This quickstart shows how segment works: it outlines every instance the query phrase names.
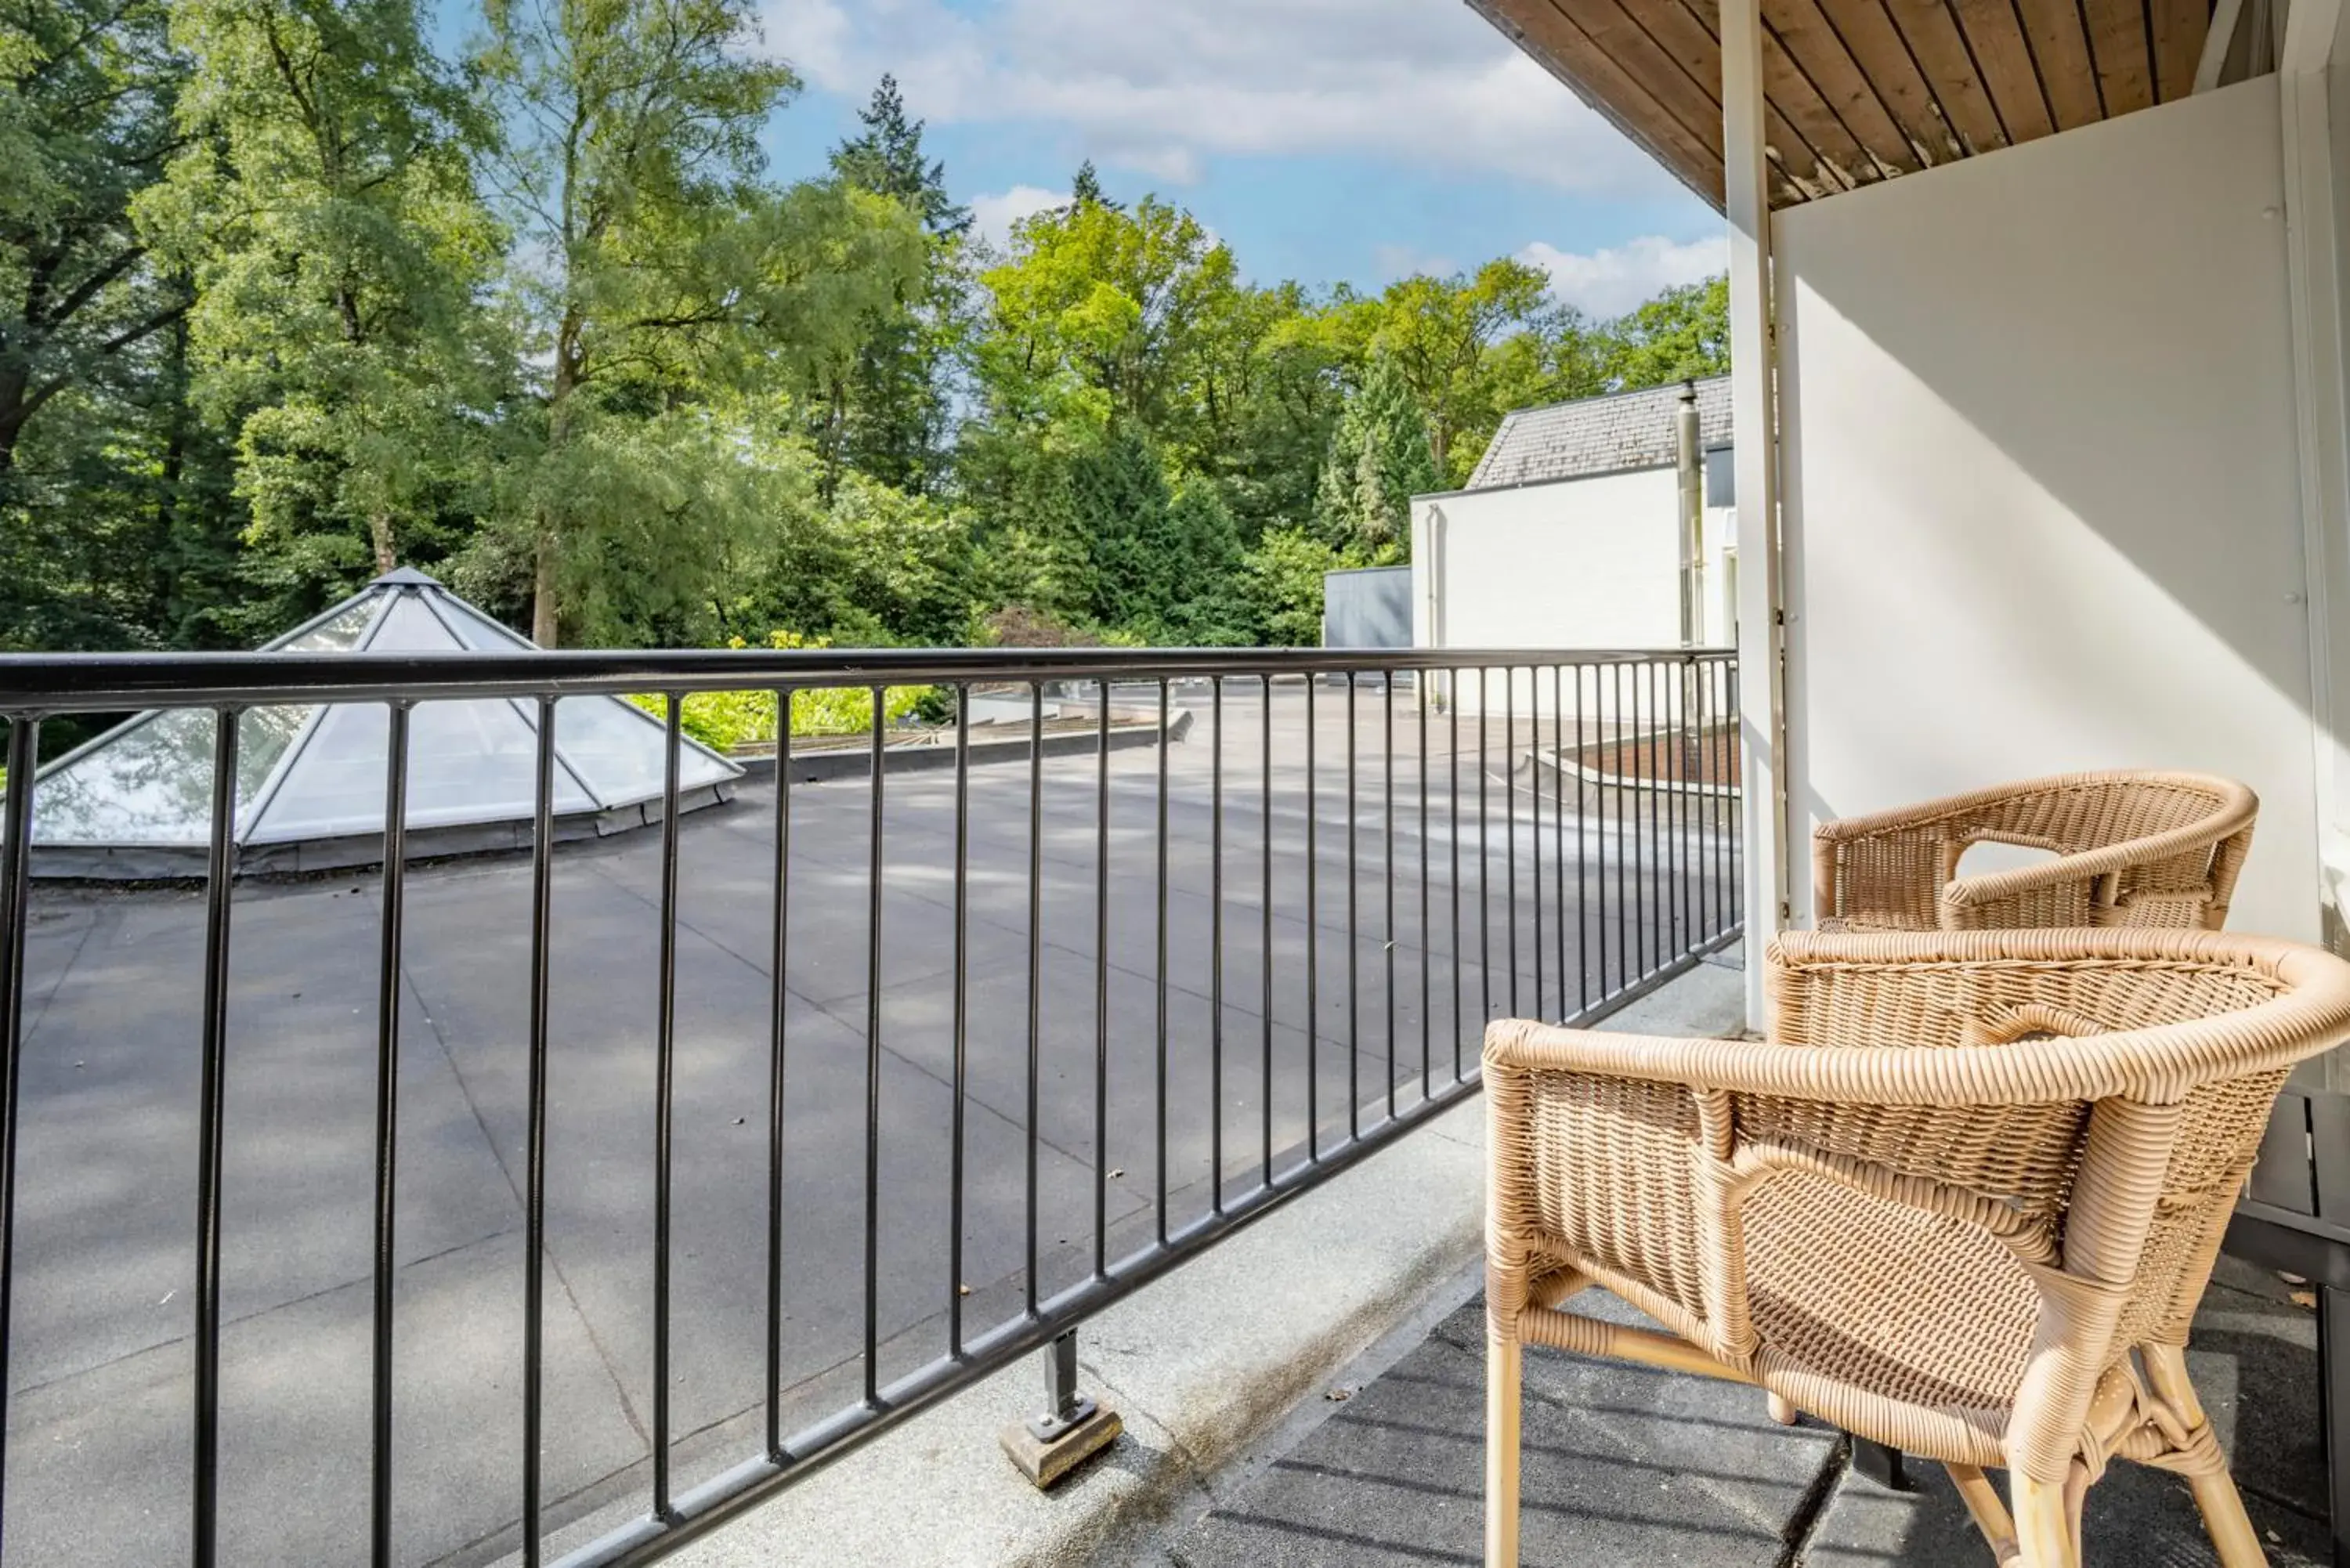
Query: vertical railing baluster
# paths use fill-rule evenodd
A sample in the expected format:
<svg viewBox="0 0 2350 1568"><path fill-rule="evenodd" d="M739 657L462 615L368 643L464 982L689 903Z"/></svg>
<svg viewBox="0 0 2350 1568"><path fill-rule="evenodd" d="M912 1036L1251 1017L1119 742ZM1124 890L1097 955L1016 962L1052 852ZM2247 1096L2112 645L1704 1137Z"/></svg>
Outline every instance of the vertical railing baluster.
<svg viewBox="0 0 2350 1568"><path fill-rule="evenodd" d="M222 1309L221 1240L224 1186L230 939L240 715L226 709L216 711L208 860L199 1135L193 1395L192 1560L197 1568L217 1568L219 1431ZM8 779L28 787L9 790L9 906L12 915L8 964L13 981L10 1002L8 1079L16 1083L20 1061L24 919L30 855L32 757L25 755L27 722L20 719L12 732ZM13 1219L16 1095L10 1094L9 1196Z"/></svg>
<svg viewBox="0 0 2350 1568"><path fill-rule="evenodd" d="M787 1056L788 973L792 834L791 788L793 692L787 686L776 691L775 847L771 946L771 1048L768 1119L764 1445L770 1459L781 1463L784 1457L783 1417L784 1223Z"/></svg>
<svg viewBox="0 0 2350 1568"><path fill-rule="evenodd" d="M1156 1228L1158 1244L1163 1248L1168 1241L1169 1165L1168 1153L1170 1017L1169 950L1169 747L1166 742L1170 714L1170 683L1166 677L1159 679L1158 707L1159 736L1156 811L1155 1011L1156 1085L1155 1096Z"/></svg>
<svg viewBox="0 0 2350 1568"><path fill-rule="evenodd" d="M1688 726L1694 703L1694 691L1690 677L1694 669L1689 655L1683 655L1669 683L1669 695L1674 705L1674 718L1669 739L1668 763L1672 782L1668 811L1673 873L1673 950L1676 957L1694 948L1696 925L1690 909L1686 818Z"/></svg>
<svg viewBox="0 0 2350 1568"><path fill-rule="evenodd" d="M1732 735L1740 738L1742 744L1737 755L1740 771L1739 797L1733 805L1735 830L1739 835L1731 855L1731 874L1726 884L1734 918L1742 924L1746 919L1743 861L1747 849L1742 837L1745 817L1742 797L1752 783L1744 776L1742 743L1743 714L1741 688L1742 671L1734 660L1727 668L1727 690L1726 716ZM1758 961L1751 949L1753 933L1750 929L1748 962Z"/></svg>
<svg viewBox="0 0 2350 1568"><path fill-rule="evenodd" d="M949 1355L960 1360L964 1353L962 1299L964 1251L969 1030L969 866L970 826L969 775L970 689L967 681L955 684L954 836L951 1035L952 1061L950 1165L950 1211L949 1263L946 1291Z"/></svg>
<svg viewBox="0 0 2350 1568"><path fill-rule="evenodd" d="M1319 909L1318 900L1318 793L1316 692L1320 673L1309 670L1305 678L1305 790L1306 810L1305 857L1306 1146L1309 1165L1319 1161L1318 1073L1320 1030L1318 1008L1319 972L1318 955Z"/></svg>
<svg viewBox="0 0 2350 1568"><path fill-rule="evenodd" d="M392 1562L392 1466L398 1079L400 1067L400 990L404 911L405 823L411 711L404 701L390 704L381 895L376 1144L375 1243L373 1268L371 1489L371 1557L376 1568L389 1568Z"/></svg>
<svg viewBox="0 0 2350 1568"><path fill-rule="evenodd" d="M1669 751L1672 727L1672 695L1669 667L1664 661L1651 659L1648 664L1648 692L1653 715L1648 766L1653 779L1649 795L1657 887L1652 920L1658 931L1655 957L1656 968L1662 970L1679 957L1676 929L1678 893L1675 872L1675 851L1671 831L1672 780Z"/></svg>
<svg viewBox="0 0 2350 1568"><path fill-rule="evenodd" d="M1262 810L1261 878L1261 1097L1262 1181L1269 1189L1274 1178L1274 679L1270 670L1264 675L1261 722L1261 806Z"/></svg>
<svg viewBox="0 0 2350 1568"><path fill-rule="evenodd" d="M654 1384L652 1402L652 1513L658 1520L672 1518L670 1458L671 1426L671 1327L673 1199L680 790L683 740L681 694L667 693L660 878L660 919L656 1056L656 1139L653 1336ZM879 734L880 711L877 701L874 728Z"/></svg>
<svg viewBox="0 0 2350 1568"><path fill-rule="evenodd" d="M528 1052L526 1095L523 1532L524 1568L538 1568L542 1552L543 1492L547 1071L551 1039L551 931L556 699L544 694L537 701L534 779Z"/></svg>
<svg viewBox="0 0 2350 1568"><path fill-rule="evenodd" d="M1481 665L1477 669L1480 706L1478 720L1478 822L1480 975L1482 992L1482 1008L1479 1020L1480 1031L1493 1017L1494 1002L1491 970L1491 933L1489 804L1490 668Z"/></svg>
<svg viewBox="0 0 2350 1568"><path fill-rule="evenodd" d="M1358 753L1357 680L1356 670L1347 671L1347 1117L1349 1141L1359 1137L1360 1094L1358 873L1358 802L1357 797Z"/></svg>
<svg viewBox="0 0 2350 1568"><path fill-rule="evenodd" d="M1719 929L1725 932L1739 923L1738 878L1733 865L1740 847L1742 770L1738 754L1739 732L1735 694L1736 659L1725 658L1717 663L1711 686L1713 734L1710 743L1709 774L1718 790L1713 802L1714 836L1717 861L1716 917Z"/></svg>
<svg viewBox="0 0 2350 1568"><path fill-rule="evenodd" d="M1506 837L1505 847L1506 920L1508 967L1508 1007L1511 1017L1519 1016L1519 971L1517 851L1514 781L1515 740L1514 666L1503 667L1504 684L1503 797Z"/></svg>
<svg viewBox="0 0 2350 1568"><path fill-rule="evenodd" d="M1713 782L1710 737L1712 713L1714 667L1711 659L1700 660L1697 671L1699 708L1692 744L1693 792L1690 803L1695 822L1693 844L1696 852L1700 927L1707 940L1718 933L1718 888L1714 881L1716 836L1710 826L1715 814L1711 788Z"/></svg>
<svg viewBox="0 0 2350 1568"><path fill-rule="evenodd" d="M1211 677L1211 1210L1221 1217L1224 1210L1223 1193L1224 909L1223 691L1222 675Z"/></svg>
<svg viewBox="0 0 2350 1568"><path fill-rule="evenodd" d="M1044 741L1044 687L1040 681L1031 680L1026 996L1026 1068L1024 1122L1024 1168L1025 1228L1024 1298L1027 1316L1037 1317L1041 1297L1039 1282L1040 1209L1039 1162L1041 1049L1042 918L1042 798Z"/></svg>
<svg viewBox="0 0 2350 1568"><path fill-rule="evenodd" d="M1636 961L1632 943L1636 922L1627 917L1626 845L1627 823L1632 813L1627 811L1623 772L1628 749L1626 738L1623 665L1619 662L1609 665L1612 729L1607 777L1614 782L1616 825L1618 842L1615 846L1616 895L1615 925L1617 949L1616 981L1607 990L1610 995L1633 982ZM1630 841L1637 853L1637 836Z"/></svg>
<svg viewBox="0 0 2350 1568"><path fill-rule="evenodd" d="M1534 978L1532 1016L1542 1017L1545 990L1545 928L1543 889L1540 748L1541 721L1538 666L1528 664L1530 727L1528 779L1530 802L1530 843L1532 878Z"/></svg>
<svg viewBox="0 0 2350 1568"><path fill-rule="evenodd" d="M1386 1096L1389 1120L1397 1115L1396 1063L1396 984L1395 963L1396 938L1395 903L1394 776L1394 687L1397 673L1391 666L1382 677L1383 715L1383 803L1382 809L1384 910L1384 937L1383 952L1386 1002Z"/></svg>
<svg viewBox="0 0 2350 1568"><path fill-rule="evenodd" d="M29 914L29 885L40 719L21 713L9 719L5 804L0 804L0 1434L5 1434L11 1360L16 1152ZM208 943L203 1103L206 1114L200 1194L213 1200L204 1212L217 1215L217 1137L211 1136L218 1080L210 1031L212 973ZM200 1409L204 1392L217 1393L216 1374L209 1385L200 1378L197 1426L200 1494L214 1428ZM217 1272L199 1267L200 1282L213 1280L213 1318L199 1327L199 1363L207 1345L217 1347ZM195 1531L200 1561L213 1562L208 1507L200 1501ZM200 1256L217 1259L217 1220L200 1221ZM215 773L214 831L222 837L217 781L234 778L233 733L226 742L231 766ZM6 1444L0 1436L0 1518L5 1518ZM215 850L214 860L225 887L227 864ZM224 958L226 931L224 911L219 940ZM222 742L216 733L215 769L220 769ZM234 731L234 720L225 720L222 727Z"/></svg>
<svg viewBox="0 0 2350 1568"><path fill-rule="evenodd" d="M884 890L886 840L886 686L870 687L867 967L864 1182L862 1369L864 1404L869 1408L879 1405L879 1161L882 1064Z"/></svg>
<svg viewBox="0 0 2350 1568"><path fill-rule="evenodd" d="M1110 841L1111 823L1110 740L1112 684L1107 676L1100 682L1100 711L1097 716L1095 971L1094 1240L1094 1277L1107 1280L1107 1096L1109 1019L1108 980Z"/></svg>
<svg viewBox="0 0 2350 1568"><path fill-rule="evenodd" d="M1584 698L1584 665L1573 666L1575 714L1575 747L1574 754L1577 768L1576 890L1577 894L1577 1016L1590 1008L1593 972L1591 943L1593 933L1591 884L1592 865L1596 851L1593 815L1601 792L1593 792L1593 807L1586 809L1584 799L1585 782L1590 772L1587 763L1591 748L1586 737L1587 709ZM1604 946L1600 959L1604 969Z"/></svg>
<svg viewBox="0 0 2350 1568"><path fill-rule="evenodd" d="M1565 894L1566 836L1565 832L1566 762L1565 737L1565 713L1564 665L1552 664L1553 688L1552 763L1554 840L1554 928L1559 983L1559 1018L1571 1013L1568 998L1567 921Z"/></svg>
<svg viewBox="0 0 2350 1568"><path fill-rule="evenodd" d="M1432 1096L1432 967L1435 950L1430 926L1431 914L1429 796L1429 750L1428 709L1430 671L1415 671L1413 691L1418 740L1419 831L1419 916L1417 929L1420 986L1422 1101Z"/></svg>
<svg viewBox="0 0 2350 1568"><path fill-rule="evenodd" d="M1461 992L1464 976L1461 909L1461 808L1459 770L1461 763L1460 726L1460 671L1456 667L1446 671L1446 693L1449 725L1447 775L1449 820L1448 845L1450 860L1449 885L1451 932L1450 953L1450 1007L1454 1082L1464 1076L1462 1013Z"/></svg>

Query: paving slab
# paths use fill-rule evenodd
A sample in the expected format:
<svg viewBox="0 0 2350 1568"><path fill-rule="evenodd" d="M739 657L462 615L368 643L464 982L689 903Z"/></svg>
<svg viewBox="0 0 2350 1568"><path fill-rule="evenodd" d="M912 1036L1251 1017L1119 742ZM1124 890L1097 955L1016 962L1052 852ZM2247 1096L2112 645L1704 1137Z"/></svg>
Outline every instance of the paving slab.
<svg viewBox="0 0 2350 1568"><path fill-rule="evenodd" d="M2316 1568L2328 1562L2323 1455L2320 1451L2314 1314L2295 1303L2280 1281L2224 1258L2198 1314L2189 1342L2189 1366L2274 1568ZM1810 1540L1803 1561L1811 1568L1860 1568L1864 1564L1978 1564L1986 1554L1941 1467L1908 1466L1918 1483L1915 1492L1893 1492L1859 1475L1845 1475ZM2210 1568L2215 1562L2185 1482L2167 1473L2126 1463L2116 1463L2090 1492L2085 1509L2085 1563L2090 1568Z"/></svg>
<svg viewBox="0 0 2350 1568"><path fill-rule="evenodd" d="M1812 1426L1790 1431L1770 1422L1754 1392L1710 1380L1668 1376L1533 1352L1523 1407L1523 1561L1531 1567L1605 1563L1777 1565L1790 1545L1792 1521L1837 1449L1834 1434ZM1228 1498L1169 1548L1164 1560L1181 1568L1306 1568L1482 1561L1483 1308L1480 1301L1447 1318L1423 1345L1351 1397L1306 1440ZM1576 1307L1638 1319L1595 1294Z"/></svg>

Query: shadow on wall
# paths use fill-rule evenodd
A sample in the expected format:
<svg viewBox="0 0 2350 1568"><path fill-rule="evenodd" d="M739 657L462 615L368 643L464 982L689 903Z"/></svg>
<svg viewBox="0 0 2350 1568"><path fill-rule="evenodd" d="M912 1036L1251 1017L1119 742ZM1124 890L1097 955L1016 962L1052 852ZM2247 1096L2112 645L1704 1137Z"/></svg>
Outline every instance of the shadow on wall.
<svg viewBox="0 0 2350 1568"><path fill-rule="evenodd" d="M2241 924L2314 935L2309 673L2275 82L2268 78L1779 214L1793 790L1815 821L2012 778L2091 766L2202 767L2248 779L2265 802Z"/></svg>

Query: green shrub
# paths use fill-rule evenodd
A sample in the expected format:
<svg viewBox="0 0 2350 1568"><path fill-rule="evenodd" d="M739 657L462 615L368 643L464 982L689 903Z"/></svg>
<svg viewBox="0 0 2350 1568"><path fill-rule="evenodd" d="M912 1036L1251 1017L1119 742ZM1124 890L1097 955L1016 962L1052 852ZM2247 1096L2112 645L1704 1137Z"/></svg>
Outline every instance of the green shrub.
<svg viewBox="0 0 2350 1568"><path fill-rule="evenodd" d="M722 754L749 743L772 743L776 738L776 701L772 690L688 693L681 705L681 728L691 737ZM795 736L825 736L866 733L872 728L872 693L864 687L795 690L792 694L792 733ZM923 703L943 698L948 717L952 717L951 695L933 687L890 687L885 691L884 722L889 725L920 711ZM770 634L769 645L775 649L826 647L825 639L805 639L795 633L779 630ZM628 700L651 714L666 720L667 698L659 694L636 694ZM739 650L749 645L737 637L729 646Z"/></svg>

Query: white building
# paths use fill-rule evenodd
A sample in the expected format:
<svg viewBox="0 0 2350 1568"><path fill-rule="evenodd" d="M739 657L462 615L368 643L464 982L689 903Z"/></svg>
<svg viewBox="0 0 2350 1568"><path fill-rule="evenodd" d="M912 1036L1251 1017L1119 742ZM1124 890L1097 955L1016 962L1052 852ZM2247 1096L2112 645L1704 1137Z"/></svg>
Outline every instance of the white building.
<svg viewBox="0 0 2350 1568"><path fill-rule="evenodd" d="M1415 498L1412 517L1412 641L1420 648L1656 649L1681 643L1682 552L1678 430L1683 385L1675 385L1521 410L1506 417L1464 490ZM1734 639L1735 602L1730 383L1726 376L1694 383L1704 490L1697 588L1700 645L1724 646Z"/></svg>

